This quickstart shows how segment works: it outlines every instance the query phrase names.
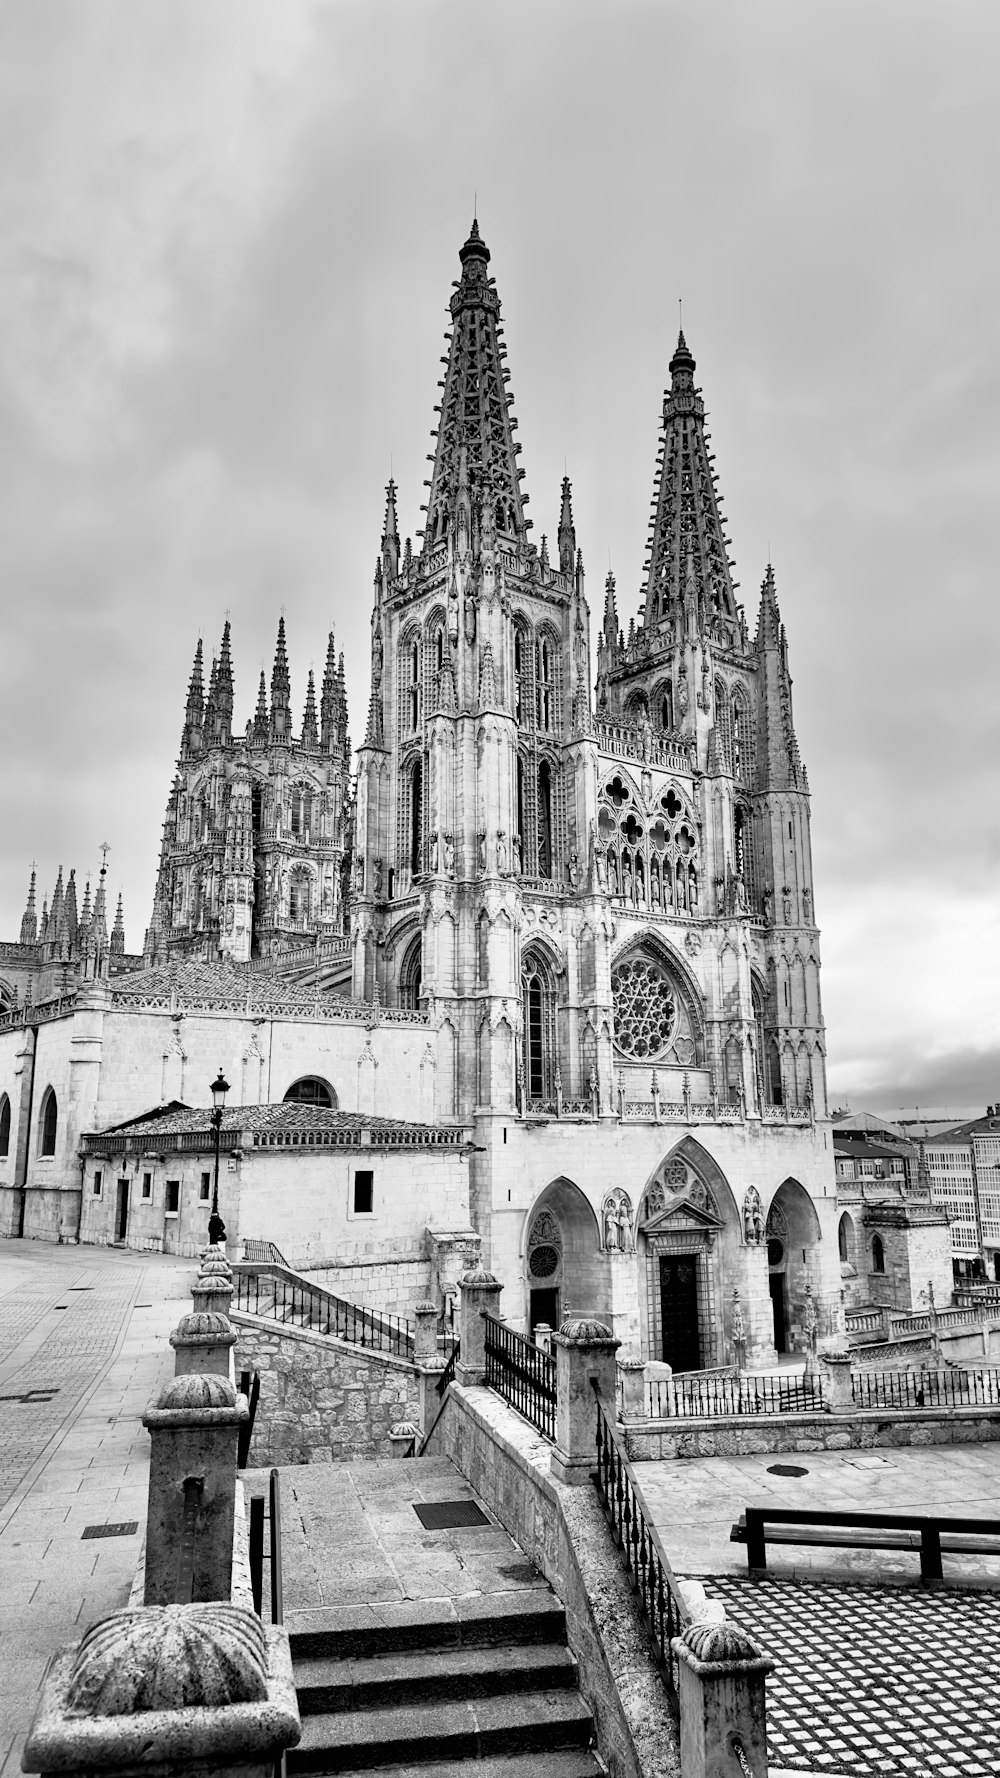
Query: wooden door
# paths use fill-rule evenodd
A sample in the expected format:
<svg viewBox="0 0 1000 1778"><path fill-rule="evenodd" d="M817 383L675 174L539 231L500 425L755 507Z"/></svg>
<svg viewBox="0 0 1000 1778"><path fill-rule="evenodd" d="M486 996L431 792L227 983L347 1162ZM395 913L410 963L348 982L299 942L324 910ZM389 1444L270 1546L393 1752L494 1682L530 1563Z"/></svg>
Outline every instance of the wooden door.
<svg viewBox="0 0 1000 1778"><path fill-rule="evenodd" d="M676 1371L699 1369L701 1364L698 1318L697 1282L697 1258L693 1255L661 1256L660 1261L660 1283L662 1359Z"/></svg>

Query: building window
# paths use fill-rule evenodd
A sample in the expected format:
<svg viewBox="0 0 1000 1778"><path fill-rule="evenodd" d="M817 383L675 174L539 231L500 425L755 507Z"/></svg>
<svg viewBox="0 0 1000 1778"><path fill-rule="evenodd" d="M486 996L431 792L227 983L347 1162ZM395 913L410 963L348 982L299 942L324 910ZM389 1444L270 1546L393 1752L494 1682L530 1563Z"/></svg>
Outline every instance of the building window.
<svg viewBox="0 0 1000 1778"><path fill-rule="evenodd" d="M872 1270L874 1274L885 1274L885 1262L884 1245L880 1236L876 1234L872 1239L871 1248Z"/></svg>
<svg viewBox="0 0 1000 1778"><path fill-rule="evenodd" d="M672 731L674 726L673 691L672 684L668 684L663 690L661 702L661 725L664 731Z"/></svg>
<svg viewBox="0 0 1000 1778"><path fill-rule="evenodd" d="M419 643L415 641L410 649L410 681L408 693L409 715L409 724L411 731L417 731L420 721L420 674L421 668Z"/></svg>
<svg viewBox="0 0 1000 1778"><path fill-rule="evenodd" d="M211 1179L211 1173L203 1171L200 1178L200 1200L206 1202L210 1199Z"/></svg>
<svg viewBox="0 0 1000 1778"><path fill-rule="evenodd" d="M550 975L544 964L537 957L529 956L525 961L522 971L524 1066L526 1092L529 1100L551 1101L554 1093L555 1058L555 994Z"/></svg>
<svg viewBox="0 0 1000 1778"><path fill-rule="evenodd" d="M749 706L743 693L737 693L733 698L731 727L734 777L747 784L752 778L753 758L752 730Z"/></svg>
<svg viewBox="0 0 1000 1778"><path fill-rule="evenodd" d="M0 1101L0 1157L5 1157L9 1154L11 1119L10 1100L4 1093Z"/></svg>
<svg viewBox="0 0 1000 1778"><path fill-rule="evenodd" d="M551 770L548 761L543 761L539 767L538 778L538 875L544 879L551 879L553 872L552 843L552 817Z"/></svg>
<svg viewBox="0 0 1000 1778"><path fill-rule="evenodd" d="M338 1105L337 1096L330 1084L320 1077L302 1077L291 1085L285 1093L283 1102L304 1104L336 1109Z"/></svg>
<svg viewBox="0 0 1000 1778"><path fill-rule="evenodd" d="M369 1215L373 1213L373 1186L374 1176L372 1170L356 1170L354 1174L354 1188L353 1201L354 1215Z"/></svg>
<svg viewBox="0 0 1000 1778"><path fill-rule="evenodd" d="M614 969L611 976L616 1047L623 1053L639 1060L653 1059L662 1055L669 1047L676 1033L678 1018L677 996L671 983L658 964L642 956L628 958Z"/></svg>
<svg viewBox="0 0 1000 1778"><path fill-rule="evenodd" d="M414 763L411 775L410 798L410 869L412 877L416 877L421 871L422 859L422 764L419 760Z"/></svg>
<svg viewBox="0 0 1000 1778"><path fill-rule="evenodd" d="M175 1216L179 1214L180 1180L167 1180L166 1187L165 1213L169 1216Z"/></svg>
<svg viewBox="0 0 1000 1778"><path fill-rule="evenodd" d="M152 1172L143 1172L142 1179L141 1195L143 1200L150 1200L152 1196Z"/></svg>
<svg viewBox="0 0 1000 1778"><path fill-rule="evenodd" d="M551 653L549 640L543 638L536 646L536 723L539 729L548 731L551 726Z"/></svg>
<svg viewBox="0 0 1000 1778"><path fill-rule="evenodd" d="M103 1182L103 1174L102 1170L98 1169L94 1171L93 1180L93 1196L96 1198L102 1198Z"/></svg>
<svg viewBox="0 0 1000 1778"><path fill-rule="evenodd" d="M399 979L399 1004L401 1008L416 1012L419 1008L422 979L422 939L418 936L411 944L405 956Z"/></svg>
<svg viewBox="0 0 1000 1778"><path fill-rule="evenodd" d="M54 1156L56 1149L57 1123L58 1112L56 1095L50 1086L46 1091L42 1105L39 1123L40 1133L39 1152L42 1157Z"/></svg>

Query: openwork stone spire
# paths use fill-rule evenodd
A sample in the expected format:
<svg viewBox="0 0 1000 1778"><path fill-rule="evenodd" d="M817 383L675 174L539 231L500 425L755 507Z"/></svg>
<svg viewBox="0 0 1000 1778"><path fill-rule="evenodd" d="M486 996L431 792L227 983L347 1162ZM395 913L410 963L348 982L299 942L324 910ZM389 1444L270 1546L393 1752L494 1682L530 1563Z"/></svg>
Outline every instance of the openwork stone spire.
<svg viewBox="0 0 1000 1778"><path fill-rule="evenodd" d="M291 736L290 682L286 643L284 617L279 617L275 655L271 679L271 733L274 740L289 740Z"/></svg>
<svg viewBox="0 0 1000 1778"><path fill-rule="evenodd" d="M20 932L20 944L25 945L33 944L36 940L37 930L36 903L36 870L32 868L25 911L22 917Z"/></svg>
<svg viewBox="0 0 1000 1778"><path fill-rule="evenodd" d="M527 498L519 488L523 474L515 462L520 449L513 436L516 425L506 386L508 375L502 364L506 354L499 322L500 304L494 280L487 275L490 255L474 219L469 237L459 253L463 272L449 304L453 322L443 390L432 477L429 486L425 547L444 541L451 526L463 455L471 491L489 504L497 534L524 542L530 523L523 514Z"/></svg>
<svg viewBox="0 0 1000 1778"><path fill-rule="evenodd" d="M703 400L694 383L695 363L681 331L670 365L671 383L663 402L663 437L659 453L644 587L643 624L647 629L676 614L694 594L697 628L703 631L719 621L725 629L738 628L737 607L712 458L708 447Z"/></svg>

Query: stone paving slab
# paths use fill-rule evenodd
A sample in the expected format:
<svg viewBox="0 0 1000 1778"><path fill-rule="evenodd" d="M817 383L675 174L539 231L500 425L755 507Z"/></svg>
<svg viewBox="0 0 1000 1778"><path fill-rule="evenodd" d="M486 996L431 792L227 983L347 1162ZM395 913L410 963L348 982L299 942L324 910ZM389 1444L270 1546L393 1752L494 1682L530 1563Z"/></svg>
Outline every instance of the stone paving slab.
<svg viewBox="0 0 1000 1778"><path fill-rule="evenodd" d="M3 1431L0 1441L0 1778L14 1778L44 1669L54 1649L79 1637L87 1625L126 1603L145 1528L149 1443L140 1415L173 1371L174 1356L166 1338L189 1303L193 1262L112 1250L84 1249L15 1240L0 1242L0 1394L29 1394L41 1384L54 1390L50 1402L0 1403ZM138 1520L135 1535L83 1542L84 1526Z"/></svg>
<svg viewBox="0 0 1000 1778"><path fill-rule="evenodd" d="M996 1778L1000 1766L994 1708L1000 1671L1000 1594L767 1579L758 1581L727 1576L705 1583L708 1597L722 1602L733 1619L757 1637L778 1665L768 1684L768 1756L771 1769L792 1766L803 1772L924 1778Z"/></svg>

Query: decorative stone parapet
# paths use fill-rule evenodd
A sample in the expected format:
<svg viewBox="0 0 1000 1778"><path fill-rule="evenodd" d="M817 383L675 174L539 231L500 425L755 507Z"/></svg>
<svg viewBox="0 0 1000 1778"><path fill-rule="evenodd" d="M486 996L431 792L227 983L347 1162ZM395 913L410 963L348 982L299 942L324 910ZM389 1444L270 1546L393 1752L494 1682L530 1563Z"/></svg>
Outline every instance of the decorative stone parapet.
<svg viewBox="0 0 1000 1778"><path fill-rule="evenodd" d="M252 1610L224 1603L139 1608L119 1611L91 1626L79 1644L62 1648L50 1663L21 1761L25 1772L68 1775L131 1774L148 1768L173 1778L232 1774L244 1778L270 1778L277 1755L299 1741L301 1731L287 1633L279 1626L264 1626Z"/></svg>
<svg viewBox="0 0 1000 1778"><path fill-rule="evenodd" d="M232 1285L224 1275L218 1272L201 1272L197 1277L192 1288L192 1303L194 1313L216 1313L228 1316L234 1291Z"/></svg>
<svg viewBox="0 0 1000 1778"><path fill-rule="evenodd" d="M229 1601L231 1593L237 1449L240 1426L249 1418L248 1403L226 1375L196 1373L176 1376L142 1418L151 1438L144 1600L146 1605L176 1604L179 1593L195 1601Z"/></svg>
<svg viewBox="0 0 1000 1778"><path fill-rule="evenodd" d="M182 1317L168 1341L175 1351L175 1375L200 1374L231 1375L231 1351L238 1337L227 1315L217 1312L192 1313Z"/></svg>
<svg viewBox="0 0 1000 1778"><path fill-rule="evenodd" d="M823 1395L832 1411L850 1411L853 1407L852 1372L852 1362L850 1353L824 1353L819 1356L820 1374L823 1380Z"/></svg>
<svg viewBox="0 0 1000 1778"><path fill-rule="evenodd" d="M717 1621L701 1618L689 1624L682 1635L673 1639L670 1646L678 1661L681 1758L683 1778L740 1778L744 1770L737 1748L755 1778L767 1778L765 1680L776 1664L763 1656L757 1643L730 1620Z"/></svg>
<svg viewBox="0 0 1000 1778"><path fill-rule="evenodd" d="M437 1304L428 1300L416 1303L413 1310L415 1325L414 1350L414 1362L418 1367L443 1368L444 1362L438 1350L437 1333L439 1313Z"/></svg>
<svg viewBox="0 0 1000 1778"><path fill-rule="evenodd" d="M480 1266L464 1275L460 1280L461 1309L460 1320L460 1334L461 1348L456 1371L457 1380L464 1386L481 1385L485 1379L485 1331L484 1313L498 1315L499 1300L503 1287L497 1279Z"/></svg>
<svg viewBox="0 0 1000 1778"><path fill-rule="evenodd" d="M556 1355L556 1442L550 1459L552 1472L560 1481L573 1485L586 1483L595 1463L596 1412L594 1386L608 1403L614 1403L616 1384L616 1355L621 1343L604 1324L591 1318L571 1317L564 1321L560 1331L552 1336Z"/></svg>
<svg viewBox="0 0 1000 1778"><path fill-rule="evenodd" d="M645 1362L640 1359L623 1359L618 1361L618 1369L622 1386L622 1419L627 1420L641 1420L646 1418L645 1373Z"/></svg>

